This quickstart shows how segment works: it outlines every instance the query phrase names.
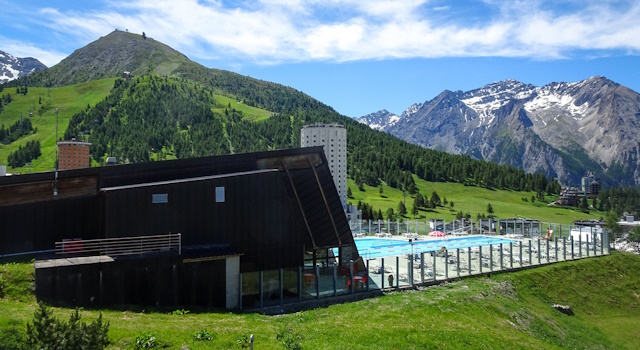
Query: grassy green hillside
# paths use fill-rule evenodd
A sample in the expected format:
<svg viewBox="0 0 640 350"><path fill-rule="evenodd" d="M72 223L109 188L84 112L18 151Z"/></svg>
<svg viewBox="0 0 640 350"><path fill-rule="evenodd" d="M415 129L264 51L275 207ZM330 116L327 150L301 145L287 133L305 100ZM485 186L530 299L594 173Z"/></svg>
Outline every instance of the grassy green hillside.
<svg viewBox="0 0 640 350"><path fill-rule="evenodd" d="M245 118L251 121L262 121L270 117L273 113L269 111L259 108L247 105L240 101L237 101L237 99L221 95L214 94L214 97L219 106L214 107L214 111L224 112L225 107L229 108L230 107L235 109L243 114Z"/></svg>
<svg viewBox="0 0 640 350"><path fill-rule="evenodd" d="M556 198L552 196L545 196L546 203L538 201L532 202L530 197L535 196L534 192L499 190L490 190L482 187L468 186L459 183L431 182L420 179L414 176L416 186L422 195L430 197L435 190L443 201L445 197L449 203L438 208L426 209L420 209L416 218L433 218L449 220L455 219L457 212L469 213L474 221L478 213L488 216L487 207L490 202L494 210L494 215L500 218L507 218L519 216L537 219L544 222L571 224L576 220L597 219L606 214L593 209L588 213L572 208L551 207L546 204ZM365 191L360 191L352 180L348 178L348 184L353 196L347 201L355 205L360 201L372 205L376 212L379 208L386 217L387 208L392 208L396 213L400 201L405 201L408 214L403 219L414 219L411 210L415 199L408 193L403 197L403 191L384 185L382 195L378 187L364 186ZM454 204L453 208L449 205L452 201Z"/></svg>
<svg viewBox="0 0 640 350"><path fill-rule="evenodd" d="M41 142L42 155L34 161L31 168L27 167L12 169L8 172L19 173L49 171L54 169L55 159L55 148L56 106L58 110L58 137L61 138L66 130L72 115L84 109L89 105L93 106L107 96L114 83L114 79L106 79L57 88L45 88L29 87L27 95L17 94L15 88L6 88L2 94L10 93L12 97L12 102L5 106L0 116L0 123L7 128L22 117L31 119L33 127L38 129L34 134L23 137L13 143L6 145L0 144L0 165L6 165L8 156L12 152L16 151L20 145L24 145L27 141L36 140Z"/></svg>
<svg viewBox="0 0 640 350"><path fill-rule="evenodd" d="M0 123L8 128L22 117L30 120L37 132L24 136L9 144L0 144L0 164L6 165L8 156L12 152L25 145L27 141L36 140L41 142L42 155L32 162L32 167L27 166L8 169L10 173L23 173L53 170L55 161L56 106L58 110L58 138L63 139L73 115L82 111L88 112L87 106L93 107L108 96L116 79L104 79L87 83L55 88L43 88L33 87L29 89L27 95L17 94L14 88L6 88L2 94L11 94L12 102L8 104L0 114ZM217 115L224 115L227 109L249 121L263 121L269 118L273 113L269 111L247 105L232 98L212 93L208 90L209 94L200 94L197 98L189 96L193 105L196 101L208 106L211 111ZM150 89L148 77L134 78L140 82L135 93L129 90L125 91L123 98L115 102L124 102L130 105L138 103L144 98L142 94ZM191 91L204 91L205 88L196 82L185 82L184 86ZM164 152L164 159L171 159L176 158L171 147ZM158 152L149 151L151 159L157 160L159 156ZM153 116L160 119L167 118L166 113L157 113ZM107 118L109 111L108 107L100 118ZM84 137L95 143L90 136L77 135L77 137ZM175 83L175 79L169 79L170 83ZM99 165L94 158L93 165ZM81 130L91 130L89 127ZM187 100L184 105L190 104Z"/></svg>
<svg viewBox="0 0 640 350"><path fill-rule="evenodd" d="M240 348L237 340L254 333L256 349L283 349L283 343L275 335L282 331L303 349L588 349L638 349L640 342L640 313L638 296L640 292L640 256L615 252L610 256L555 264L528 270L485 277L474 277L441 286L389 294L379 297L280 316L199 311L168 313L172 310L139 309L127 310L103 310L104 317L110 324L111 349L131 349L135 338L143 332L151 332L170 349ZM0 344L7 344L23 332L36 307L32 291L33 270L31 264L0 265L0 275L4 280L4 295L0 300ZM205 329L216 333L212 342L198 342L193 339L193 333ZM571 306L575 316L567 316L551 308L556 303ZM83 319L90 322L98 315L98 310L82 310ZM68 308L55 308L56 316L67 319L72 310Z"/></svg>

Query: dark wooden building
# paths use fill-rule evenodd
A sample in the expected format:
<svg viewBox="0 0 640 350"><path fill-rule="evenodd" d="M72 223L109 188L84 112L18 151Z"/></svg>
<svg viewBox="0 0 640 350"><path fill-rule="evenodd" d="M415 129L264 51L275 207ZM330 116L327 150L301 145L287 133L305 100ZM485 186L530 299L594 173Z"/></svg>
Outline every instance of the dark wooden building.
<svg viewBox="0 0 640 350"><path fill-rule="evenodd" d="M141 300L151 304L201 304L230 307L229 297L218 295L197 297L203 288L211 290L225 290L218 285L227 283L237 277L228 275L313 265L338 247L340 264L357 259L357 251L325 157L321 147L309 148L93 168L13 176L0 178L0 258L5 260L19 258L51 258L56 242L68 240L112 239L180 233L182 248L181 257L159 255L118 257L110 264L120 264L133 274L128 277L121 269L100 267L83 280L100 279L94 286L72 286L77 290L103 288L63 297L60 283L62 276L77 275L78 266L71 267L49 262L43 263L38 288L44 291L42 296L85 303L98 299L104 303L137 303ZM164 292L141 296L142 287L131 293L104 293L106 289L134 285L135 280L145 280ZM212 268L216 271L204 287L198 285L197 274L210 275ZM144 276L139 275L141 270L160 269ZM211 261L230 259L234 259L217 265ZM184 262L197 263L201 266L192 265L187 269ZM106 265L89 262L85 259L87 265ZM237 266L229 268L230 261Z"/></svg>

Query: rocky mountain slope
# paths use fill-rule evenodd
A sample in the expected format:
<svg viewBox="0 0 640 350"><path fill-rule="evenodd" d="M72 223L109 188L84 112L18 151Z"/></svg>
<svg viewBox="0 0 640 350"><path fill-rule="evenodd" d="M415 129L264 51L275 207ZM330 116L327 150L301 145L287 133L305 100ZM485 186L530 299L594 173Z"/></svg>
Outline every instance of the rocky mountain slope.
<svg viewBox="0 0 640 350"><path fill-rule="evenodd" d="M23 58L18 58L0 50L0 84L2 84L20 77L26 76L36 71L46 68L46 66L36 59L31 57Z"/></svg>
<svg viewBox="0 0 640 350"><path fill-rule="evenodd" d="M75 51L69 56L54 66L30 77L28 84L33 85L62 86L106 78L121 76L124 71L128 71L134 75L155 74L159 75L170 74L178 67L189 60L186 56L164 44L151 38L136 34L115 30L109 34Z"/></svg>
<svg viewBox="0 0 640 350"><path fill-rule="evenodd" d="M503 81L487 85L479 89L463 92L445 91L433 99L421 104L414 104L393 121L373 120L370 115L360 118L361 122L415 144L434 149L519 167L528 172L541 172L557 178L563 183L576 185L587 170L594 172L607 183L619 185L640 185L640 164L638 157L640 150L640 94L603 77L593 77L576 83L552 83L539 88L513 80Z"/></svg>

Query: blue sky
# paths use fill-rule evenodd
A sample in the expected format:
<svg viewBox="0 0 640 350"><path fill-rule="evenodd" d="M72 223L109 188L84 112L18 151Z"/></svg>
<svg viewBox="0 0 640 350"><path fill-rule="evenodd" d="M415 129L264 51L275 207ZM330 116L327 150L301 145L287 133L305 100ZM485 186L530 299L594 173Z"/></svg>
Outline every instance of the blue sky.
<svg viewBox="0 0 640 350"><path fill-rule="evenodd" d="M555 81L575 82L596 75L605 76L636 91L640 91L640 1L571 0L559 1L529 0L436 1L422 0L266 0L259 1L184 0L31 1L0 0L0 49L18 57L35 57L50 67L81 47L116 29L145 34L172 47L207 67L225 69L245 75L294 87L331 106L344 115L358 117L384 108L398 114L411 105L429 100L445 89L468 91L496 81L510 78L539 86Z"/></svg>

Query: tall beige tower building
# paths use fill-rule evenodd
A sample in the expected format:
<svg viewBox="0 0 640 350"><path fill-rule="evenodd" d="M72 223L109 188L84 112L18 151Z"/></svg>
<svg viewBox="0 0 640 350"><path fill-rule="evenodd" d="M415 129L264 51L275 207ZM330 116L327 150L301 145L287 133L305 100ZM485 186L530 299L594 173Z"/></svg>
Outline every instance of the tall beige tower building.
<svg viewBox="0 0 640 350"><path fill-rule="evenodd" d="M316 124L304 126L301 130L301 147L323 146L325 154L343 207L346 211L347 201L347 150L346 128L338 124Z"/></svg>
<svg viewBox="0 0 640 350"><path fill-rule="evenodd" d="M70 141L61 141L57 142L59 154L58 159L58 169L61 170L87 168L91 166L90 157L90 149L91 143L73 139Z"/></svg>

